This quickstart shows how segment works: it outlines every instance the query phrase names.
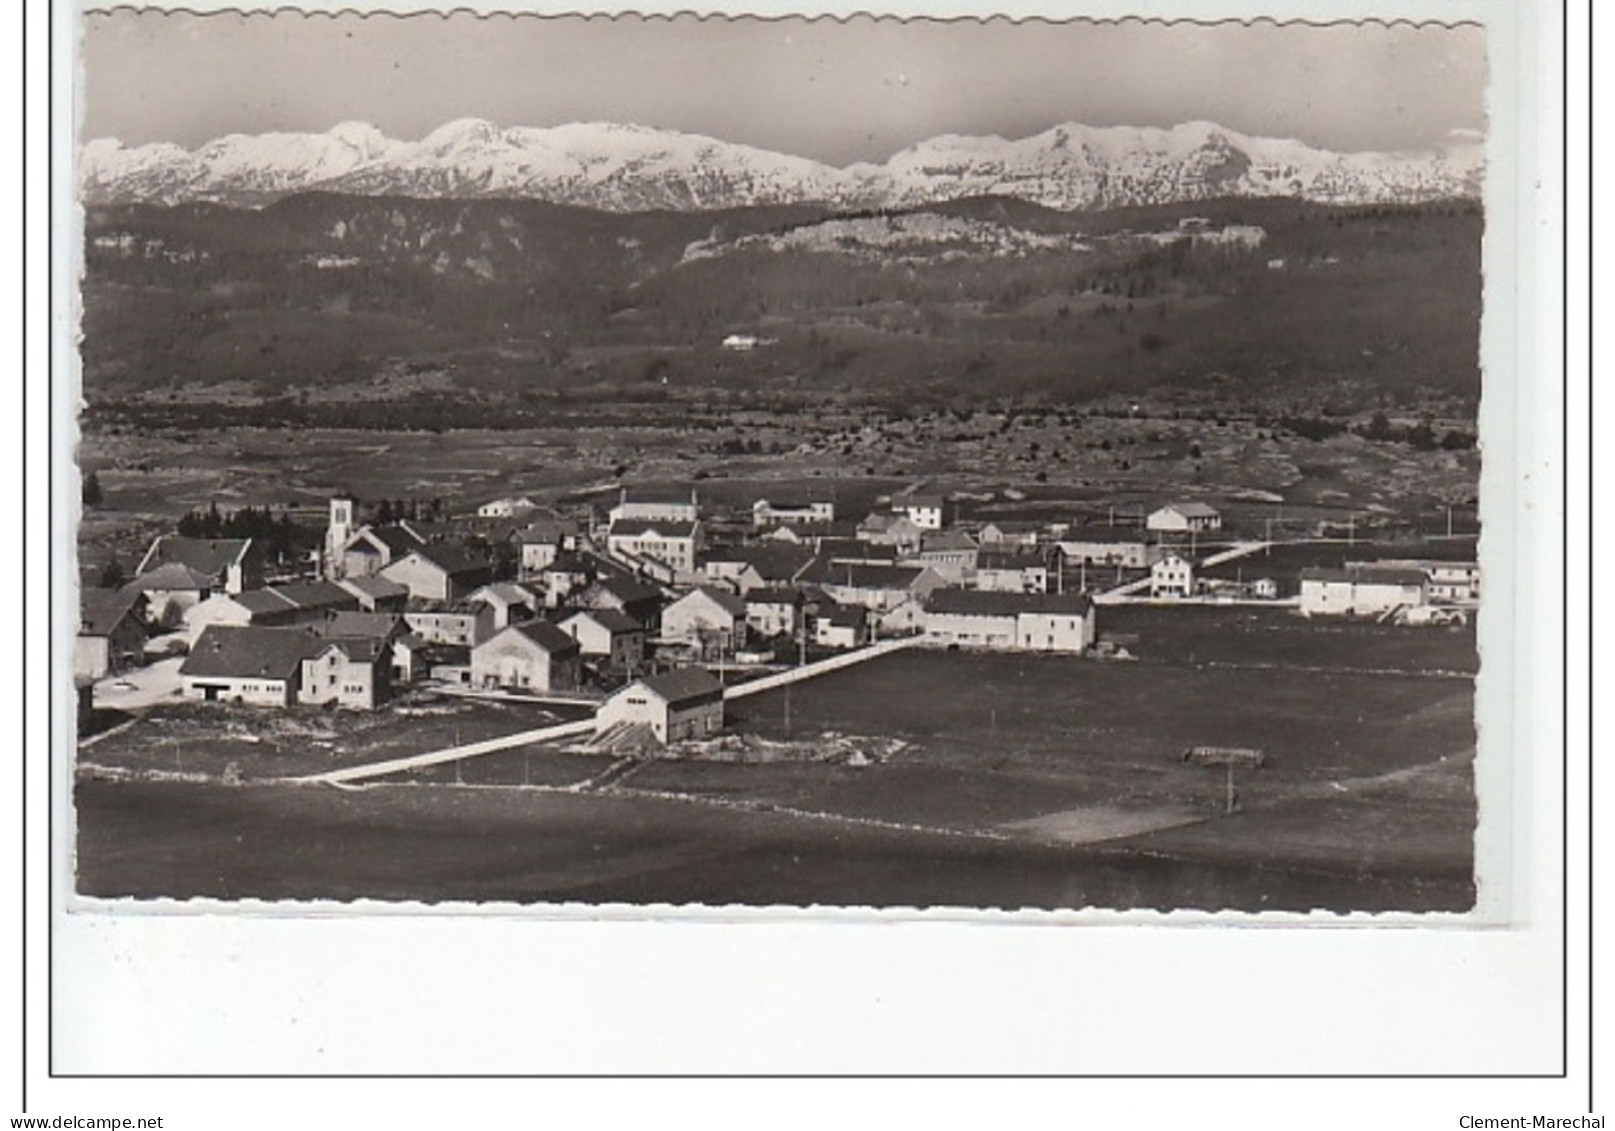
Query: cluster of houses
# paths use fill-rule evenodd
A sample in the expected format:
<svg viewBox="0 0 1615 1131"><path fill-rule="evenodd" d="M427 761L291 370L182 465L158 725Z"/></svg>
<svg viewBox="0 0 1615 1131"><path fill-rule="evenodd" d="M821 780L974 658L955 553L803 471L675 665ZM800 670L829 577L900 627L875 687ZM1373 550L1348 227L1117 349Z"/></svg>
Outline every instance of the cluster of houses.
<svg viewBox="0 0 1615 1131"><path fill-rule="evenodd" d="M1197 590L1190 559L1195 538L1221 528L1219 512L1198 502L1162 506L1135 527L1004 521L958 523L944 496L910 491L856 522L841 517L831 496L770 494L739 515L705 515L693 489L624 489L605 513L562 515L521 497L492 500L456 523L360 523L352 498L332 499L316 577L266 585L263 558L251 540L158 537L125 588L85 595L77 674L91 679L139 663L148 633L170 631L189 644L179 675L186 699L283 706L318 704L370 710L416 680L601 701L600 727L670 740L721 727L722 684L731 665L802 661L809 653L855 648L882 637L917 635L938 646L1081 654L1096 643L1091 589L1144 573L1154 596L1189 596ZM1393 571L1413 576L1415 562L1356 568L1349 579L1303 578L1304 610L1355 613L1388 599L1377 587ZM1419 583L1426 595L1462 588L1465 578L1426 572ZM1395 603L1412 604L1404 587Z"/></svg>

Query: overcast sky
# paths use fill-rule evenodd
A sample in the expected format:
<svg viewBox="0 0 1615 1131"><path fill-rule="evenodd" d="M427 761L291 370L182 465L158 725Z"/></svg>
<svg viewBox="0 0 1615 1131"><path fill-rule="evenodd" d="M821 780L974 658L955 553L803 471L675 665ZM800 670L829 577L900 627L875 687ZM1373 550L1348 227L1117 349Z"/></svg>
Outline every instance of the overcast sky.
<svg viewBox="0 0 1615 1131"><path fill-rule="evenodd" d="M1165 126L1201 118L1253 135L1289 137L1337 150L1422 148L1438 145L1453 129L1484 130L1484 32L1472 27L1145 24L820 21L494 17L382 17L160 13L125 10L85 16L84 137L194 144L231 132L322 131L343 120L369 121L391 136L414 140L454 117L481 117L503 125L549 126L574 121L617 121L700 133L840 164L884 159L908 144L942 133L1030 135L1062 122Z"/></svg>

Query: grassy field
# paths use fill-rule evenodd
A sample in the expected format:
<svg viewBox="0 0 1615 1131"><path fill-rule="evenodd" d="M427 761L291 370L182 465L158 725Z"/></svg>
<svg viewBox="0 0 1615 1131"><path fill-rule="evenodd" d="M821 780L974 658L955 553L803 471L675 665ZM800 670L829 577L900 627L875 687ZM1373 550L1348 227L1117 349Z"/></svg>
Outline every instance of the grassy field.
<svg viewBox="0 0 1615 1131"><path fill-rule="evenodd" d="M540 727L580 715L579 709L442 697L416 693L373 713L309 708L286 711L215 704L179 704L151 709L126 728L103 738L81 753L80 764L127 773L199 776L217 780L228 772L247 781L315 774L342 767L397 758Z"/></svg>

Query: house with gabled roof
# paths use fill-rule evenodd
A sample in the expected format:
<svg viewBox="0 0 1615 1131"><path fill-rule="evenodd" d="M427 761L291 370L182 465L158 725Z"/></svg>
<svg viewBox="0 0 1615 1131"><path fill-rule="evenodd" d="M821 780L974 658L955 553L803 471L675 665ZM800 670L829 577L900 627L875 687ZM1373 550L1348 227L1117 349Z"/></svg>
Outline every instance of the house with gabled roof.
<svg viewBox="0 0 1615 1131"><path fill-rule="evenodd" d="M575 521L557 516L531 519L511 535L511 541L517 546L520 576L524 579L537 578L564 552L578 549L581 535L579 524Z"/></svg>
<svg viewBox="0 0 1615 1131"><path fill-rule="evenodd" d="M804 627L805 598L801 589L794 586L773 586L750 589L744 595L745 618L750 634L761 639L798 636Z"/></svg>
<svg viewBox="0 0 1615 1131"><path fill-rule="evenodd" d="M1034 547L1038 545L1043 529L1043 524L1027 520L997 519L988 522L981 527L980 538L982 545L1003 548L1014 546Z"/></svg>
<svg viewBox="0 0 1615 1131"><path fill-rule="evenodd" d="M780 526L817 525L832 523L835 518L835 505L833 493L826 492L777 490L756 500L752 506L753 526L758 529Z"/></svg>
<svg viewBox="0 0 1615 1131"><path fill-rule="evenodd" d="M1104 566L1137 569L1148 568L1162 553L1157 543L1151 542L1143 528L1135 526L1078 526L1068 529L1055 545L1063 558L1064 569L1079 569L1089 566Z"/></svg>
<svg viewBox="0 0 1615 1131"><path fill-rule="evenodd" d="M297 607L272 588L252 590L238 595L217 593L185 610L183 620L187 634L194 639L210 625L273 627L291 625L296 619Z"/></svg>
<svg viewBox="0 0 1615 1131"><path fill-rule="evenodd" d="M300 704L341 707L362 710L373 710L391 696L392 648L389 642L371 637L341 637L321 636L302 661L297 699Z"/></svg>
<svg viewBox="0 0 1615 1131"><path fill-rule="evenodd" d="M926 531L922 536L920 548L903 556L903 562L926 565L935 571L950 586L961 586L974 576L981 550L975 538L960 529Z"/></svg>
<svg viewBox="0 0 1615 1131"><path fill-rule="evenodd" d="M125 585L122 591L143 597L145 613L148 623L168 628L180 626L189 610L221 591L213 578L179 562L169 562L158 566Z"/></svg>
<svg viewBox="0 0 1615 1131"><path fill-rule="evenodd" d="M926 527L921 526L906 513L886 512L873 512L860 522L855 533L858 540L880 545L897 546L901 552L908 552L919 548Z"/></svg>
<svg viewBox="0 0 1615 1131"><path fill-rule="evenodd" d="M838 604L859 605L877 612L885 612L907 600L920 599L945 585L944 579L934 570L924 565L821 561L803 575L803 582L813 584Z"/></svg>
<svg viewBox="0 0 1615 1131"><path fill-rule="evenodd" d="M1222 524L1221 513L1214 508L1201 502L1178 502L1165 505L1150 513L1146 520L1146 528L1151 531L1170 533L1197 533L1220 529Z"/></svg>
<svg viewBox="0 0 1615 1131"><path fill-rule="evenodd" d="M81 612L74 657L75 677L97 679L140 665L143 661L146 636L144 613L145 598L143 593L91 588L81 593Z"/></svg>
<svg viewBox="0 0 1615 1131"><path fill-rule="evenodd" d="M381 569L379 575L408 588L411 598L445 602L457 601L492 581L492 566L487 559L463 549L447 545L418 546Z"/></svg>
<svg viewBox="0 0 1615 1131"><path fill-rule="evenodd" d="M820 602L811 618L811 627L815 643L821 647L840 649L851 649L867 643L871 636L870 610L862 605L844 605L827 600Z"/></svg>
<svg viewBox="0 0 1615 1131"><path fill-rule="evenodd" d="M815 560L815 553L806 547L790 544L774 544L741 546L709 550L704 554L702 568L709 582L721 582L742 595L750 589L768 585L789 585Z"/></svg>
<svg viewBox="0 0 1615 1131"><path fill-rule="evenodd" d="M642 728L659 743L666 744L709 737L721 732L724 722L724 691L722 683L703 668L689 667L637 679L610 696L596 714L596 733L598 738L624 733L633 728Z"/></svg>
<svg viewBox="0 0 1615 1131"><path fill-rule="evenodd" d="M404 522L374 526L364 525L345 538L337 549L332 571L332 580L374 576L391 563L426 545L428 540L412 525Z"/></svg>
<svg viewBox="0 0 1615 1131"><path fill-rule="evenodd" d="M531 620L510 625L471 650L471 683L480 687L502 687L534 692L570 691L577 689L581 681L581 649L577 640L547 620Z"/></svg>
<svg viewBox="0 0 1615 1131"><path fill-rule="evenodd" d="M745 646L747 627L747 605L743 599L728 591L714 586L701 586L690 591L666 606L661 614L661 640L694 649L701 656L732 655Z"/></svg>
<svg viewBox="0 0 1615 1131"><path fill-rule="evenodd" d="M632 566L646 560L661 563L677 573L694 571L701 540L700 524L694 520L677 520L664 518L623 518L614 520L608 531L606 541L608 553L613 557Z"/></svg>
<svg viewBox="0 0 1615 1131"><path fill-rule="evenodd" d="M508 518L524 514L538 509L539 504L527 496L507 496L479 505L476 513L479 518Z"/></svg>
<svg viewBox="0 0 1615 1131"><path fill-rule="evenodd" d="M647 484L636 486L625 486L620 489L619 502L609 510L609 521L612 525L625 520L637 521L642 520L678 524L692 524L699 520L699 503L696 490L692 487Z"/></svg>
<svg viewBox="0 0 1615 1131"><path fill-rule="evenodd" d="M220 591L234 594L262 586L264 580L262 552L251 539L213 539L163 535L155 539L135 571L137 581L166 565L177 564L204 580L203 585L209 592Z"/></svg>
<svg viewBox="0 0 1615 1131"><path fill-rule="evenodd" d="M1428 603L1429 577L1425 570L1400 566L1358 565L1342 569L1318 568L1303 569L1300 575L1300 611L1307 616L1376 616L1403 607L1418 607Z"/></svg>
<svg viewBox="0 0 1615 1131"><path fill-rule="evenodd" d="M570 613L557 622L557 627L577 641L583 657L611 671L632 673L638 671L644 664L646 631L638 621L615 609L580 609Z"/></svg>
<svg viewBox="0 0 1615 1131"><path fill-rule="evenodd" d="M401 613L407 605L410 594L407 586L378 575L360 575L341 578L335 583L354 596L361 610L369 612L388 612Z"/></svg>
<svg viewBox="0 0 1615 1131"><path fill-rule="evenodd" d="M495 627L501 629L515 622L533 618L544 605L537 594L526 587L514 582L505 581L492 583L478 589L468 596L467 601L486 601L493 609Z"/></svg>
<svg viewBox="0 0 1615 1131"><path fill-rule="evenodd" d="M941 494L916 492L909 494L899 494L892 499L892 510L906 516L917 526L923 530L940 530L945 526L946 498Z"/></svg>
<svg viewBox="0 0 1615 1131"><path fill-rule="evenodd" d="M659 588L620 574L601 577L582 592L577 601L579 607L599 609L614 609L625 614L645 626L646 630L654 633L660 626L660 618L664 600L662 592Z"/></svg>
<svg viewBox="0 0 1615 1131"><path fill-rule="evenodd" d="M216 625L206 626L180 666L181 692L186 699L209 702L230 702L250 705L290 707L297 702L302 682L302 661L318 653L326 642L307 628Z"/></svg>
<svg viewBox="0 0 1615 1131"><path fill-rule="evenodd" d="M1020 593L1042 593L1050 590L1048 562L1040 552L1021 550L982 550L975 573L973 587L985 591Z"/></svg>
<svg viewBox="0 0 1615 1131"><path fill-rule="evenodd" d="M1083 594L1017 593L949 589L932 593L926 603L925 635L933 642L951 647L1079 653L1092 646L1096 638L1093 603Z"/></svg>

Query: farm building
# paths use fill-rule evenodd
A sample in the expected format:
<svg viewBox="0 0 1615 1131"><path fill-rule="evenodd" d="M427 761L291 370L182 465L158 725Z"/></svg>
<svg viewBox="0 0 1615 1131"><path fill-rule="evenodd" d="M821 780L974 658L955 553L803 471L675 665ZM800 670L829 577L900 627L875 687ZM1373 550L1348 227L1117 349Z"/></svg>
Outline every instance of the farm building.
<svg viewBox="0 0 1615 1131"><path fill-rule="evenodd" d="M741 598L718 587L698 587L669 604L662 612L661 637L666 641L697 647L702 655L720 656L726 653L731 655L745 646L747 627L747 603Z"/></svg>
<svg viewBox="0 0 1615 1131"><path fill-rule="evenodd" d="M819 525L832 523L835 518L835 502L830 495L805 494L799 495L777 494L771 498L759 498L752 504L753 526L759 529L776 526Z"/></svg>
<svg viewBox="0 0 1615 1131"><path fill-rule="evenodd" d="M1428 577L1422 570L1400 567L1361 566L1341 569L1311 568L1301 571L1301 612L1306 616L1325 615L1376 616L1391 612L1397 608L1426 604L1428 596Z"/></svg>
<svg viewBox="0 0 1615 1131"><path fill-rule="evenodd" d="M1199 533L1220 529L1222 524L1221 513L1207 504L1194 502L1168 504L1150 513L1146 520L1146 528L1151 531L1166 533Z"/></svg>
<svg viewBox="0 0 1615 1131"><path fill-rule="evenodd" d="M113 590L87 589L81 595L81 613L74 658L76 676L96 679L142 664L146 637L143 594Z"/></svg>
<svg viewBox="0 0 1615 1131"><path fill-rule="evenodd" d="M154 541L135 571L137 581L166 565L177 564L201 577L210 593L220 591L235 594L263 585L263 555L252 539L210 539L163 535Z"/></svg>
<svg viewBox="0 0 1615 1131"><path fill-rule="evenodd" d="M699 507L697 494L693 488L641 486L621 489L618 503L609 511L609 520L612 525L624 520L693 524L699 520Z"/></svg>
<svg viewBox="0 0 1615 1131"><path fill-rule="evenodd" d="M403 612L410 596L407 586L379 576L353 575L335 582L356 598L362 611L371 612Z"/></svg>
<svg viewBox="0 0 1615 1131"><path fill-rule="evenodd" d="M493 608L495 629L502 629L517 621L529 619L537 613L542 603L537 595L525 587L512 582L498 582L479 588L466 599L470 602L484 601Z"/></svg>
<svg viewBox="0 0 1615 1131"><path fill-rule="evenodd" d="M1150 566L1150 595L1155 598L1184 598L1192 596L1195 592L1194 571L1190 562L1176 554L1169 554Z"/></svg>
<svg viewBox="0 0 1615 1131"><path fill-rule="evenodd" d="M645 629L638 621L615 609L586 609L573 612L557 623L558 627L578 642L583 658L599 660L609 670L631 673L638 670L644 662L645 644Z"/></svg>
<svg viewBox="0 0 1615 1131"><path fill-rule="evenodd" d="M925 529L905 513L874 512L861 521L856 529L856 539L867 543L897 547L900 552L912 552L920 547Z"/></svg>
<svg viewBox="0 0 1615 1131"><path fill-rule="evenodd" d="M878 612L887 611L909 599L920 599L944 585L943 579L932 569L927 566L877 563L823 562L803 578L817 584L822 591L838 604L856 604Z"/></svg>
<svg viewBox="0 0 1615 1131"><path fill-rule="evenodd" d="M1016 520L995 520L987 523L981 528L980 537L982 545L1000 548L1017 546L1034 547L1038 545L1042 529L1041 524L1032 521Z"/></svg>
<svg viewBox="0 0 1615 1131"><path fill-rule="evenodd" d="M941 530L945 524L946 501L942 495L934 494L915 493L908 495L897 495L892 501L892 511L904 515L922 530Z"/></svg>
<svg viewBox="0 0 1615 1131"><path fill-rule="evenodd" d="M303 661L321 649L326 642L306 629L247 626L211 625L204 630L180 667L182 694L188 700L236 702L251 705L289 707L296 702L302 679Z"/></svg>
<svg viewBox="0 0 1615 1131"><path fill-rule="evenodd" d="M622 575L612 575L601 579L585 589L577 601L580 607L598 609L614 609L634 619L651 631L658 630L664 600L662 591L654 586Z"/></svg>
<svg viewBox="0 0 1615 1131"><path fill-rule="evenodd" d="M194 640L211 624L238 626L256 625L262 627L286 626L295 622L297 607L270 587L235 595L219 592L184 610L182 618L187 635Z"/></svg>
<svg viewBox="0 0 1615 1131"><path fill-rule="evenodd" d="M380 576L407 587L411 598L445 602L458 601L492 580L492 568L487 560L460 549L448 546L435 545L417 547L380 569Z"/></svg>
<svg viewBox="0 0 1615 1131"><path fill-rule="evenodd" d="M362 710L374 709L389 697L392 666L392 648L386 642L373 638L328 638L323 641L316 640L302 662L297 702L310 705L331 705Z"/></svg>
<svg viewBox="0 0 1615 1131"><path fill-rule="evenodd" d="M473 685L484 687L504 687L543 692L577 689L581 674L581 650L578 641L548 621L537 620L511 625L472 649L470 678Z"/></svg>
<svg viewBox="0 0 1615 1131"><path fill-rule="evenodd" d="M1021 593L1042 593L1050 591L1048 563L1040 553L1023 551L983 550L979 558L974 578L974 587L983 591Z"/></svg>
<svg viewBox="0 0 1615 1131"><path fill-rule="evenodd" d="M621 731L634 727L645 727L662 744L706 737L718 733L724 724L723 685L702 668L683 668L637 680L610 696L600 708L596 717L596 734L603 734L614 729Z"/></svg>
<svg viewBox="0 0 1615 1131"><path fill-rule="evenodd" d="M480 505L476 513L479 518L509 518L528 513L538 509L538 504L530 498L524 496L499 498Z"/></svg>
<svg viewBox="0 0 1615 1131"><path fill-rule="evenodd" d="M438 602L416 602L403 613L409 629L426 643L471 648L487 640L497 631L494 609L485 602L462 601L451 605Z"/></svg>
<svg viewBox="0 0 1615 1131"><path fill-rule="evenodd" d="M981 552L979 545L971 535L961 530L939 530L922 533L920 549L902 557L905 562L924 565L934 570L948 585L959 586L965 584L975 573Z"/></svg>
<svg viewBox="0 0 1615 1131"><path fill-rule="evenodd" d="M1141 527L1072 527L1056 544L1067 568L1080 568L1084 566L1107 566L1134 569L1148 568L1159 555L1158 549L1149 542Z"/></svg>
<svg viewBox="0 0 1615 1131"><path fill-rule="evenodd" d="M1092 602L1082 594L1023 594L969 590L941 590L932 594L926 605L925 635L937 643L951 646L1029 651L1082 652L1095 642L1095 626Z"/></svg>
<svg viewBox="0 0 1615 1131"><path fill-rule="evenodd" d="M400 523L377 526L366 525L348 534L335 520L327 536L334 542L326 568L327 579L336 581L374 576L391 563L426 545L426 540L412 526Z"/></svg>
<svg viewBox="0 0 1615 1131"><path fill-rule="evenodd" d="M859 647L870 640L870 610L860 605L827 604L821 606L812 619L814 642L821 647L840 649L849 649Z"/></svg>
<svg viewBox="0 0 1615 1131"><path fill-rule="evenodd" d="M698 521L663 518L625 518L613 520L606 537L608 554L620 561L636 564L643 560L661 563L677 572L693 572L701 540L701 530Z"/></svg>
<svg viewBox="0 0 1615 1131"><path fill-rule="evenodd" d="M783 636L795 637L802 629L805 600L802 591L793 587L767 587L748 590L744 597L746 622L751 633L763 640Z"/></svg>
<svg viewBox="0 0 1615 1131"><path fill-rule="evenodd" d="M1480 569L1477 563L1467 562L1396 559L1370 562L1346 562L1345 569L1392 569L1420 571L1426 575L1428 598L1432 601L1462 604L1474 604L1480 600Z"/></svg>

